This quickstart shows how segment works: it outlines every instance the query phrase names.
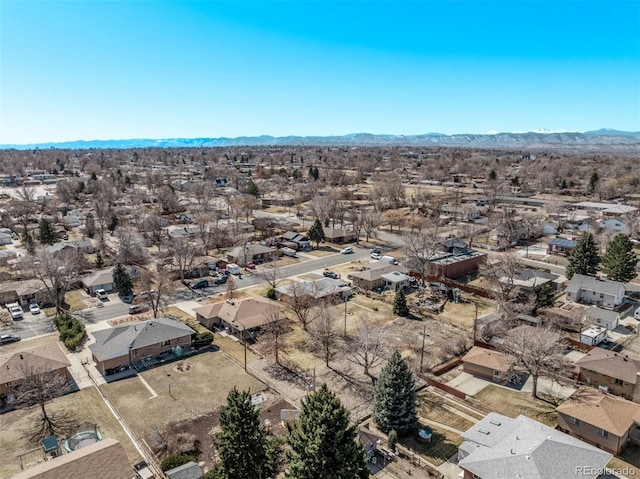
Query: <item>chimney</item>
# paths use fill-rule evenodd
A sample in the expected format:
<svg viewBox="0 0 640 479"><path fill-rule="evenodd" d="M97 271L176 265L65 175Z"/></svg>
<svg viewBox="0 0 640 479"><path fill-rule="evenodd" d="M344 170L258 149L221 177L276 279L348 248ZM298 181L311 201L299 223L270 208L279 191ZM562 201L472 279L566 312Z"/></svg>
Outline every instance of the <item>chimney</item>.
<svg viewBox="0 0 640 479"><path fill-rule="evenodd" d="M19 356L22 361L24 359L22 354L19 355Z"/></svg>

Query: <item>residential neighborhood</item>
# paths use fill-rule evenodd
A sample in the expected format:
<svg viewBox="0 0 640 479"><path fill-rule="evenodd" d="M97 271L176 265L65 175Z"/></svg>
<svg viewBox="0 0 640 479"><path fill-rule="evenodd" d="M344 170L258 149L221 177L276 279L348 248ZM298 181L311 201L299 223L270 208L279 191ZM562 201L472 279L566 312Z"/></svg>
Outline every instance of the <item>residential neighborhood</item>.
<svg viewBox="0 0 640 479"><path fill-rule="evenodd" d="M266 442L278 437L294 451L302 444L294 431L325 403L350 425L343 446L372 478L633 477L640 472L640 281L638 273L640 191L627 192L603 171L595 187L589 174L573 176L572 188L545 183L538 175L551 165L551 153L531 159L514 150L468 150L469 174L453 168L453 149L394 147L273 147L39 151L1 150L5 163L24 165L7 177L0 195L1 220L0 297L4 306L0 326L0 477L51 479L62 477L167 478L215 477L238 438L229 439L229 410L251 420ZM402 403L407 416L395 418L383 399L386 393ZM403 380L409 395L398 398L387 386ZM591 159L565 154L566 164L579 165ZM275 476L296 467L279 458ZM365 155L372 160L364 166L357 158Z"/></svg>

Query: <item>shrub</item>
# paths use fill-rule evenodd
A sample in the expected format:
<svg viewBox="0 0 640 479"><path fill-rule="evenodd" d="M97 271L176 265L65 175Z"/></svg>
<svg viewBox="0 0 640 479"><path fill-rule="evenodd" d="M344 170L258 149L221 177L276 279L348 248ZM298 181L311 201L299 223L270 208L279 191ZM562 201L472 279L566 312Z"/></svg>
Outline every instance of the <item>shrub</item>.
<svg viewBox="0 0 640 479"><path fill-rule="evenodd" d="M195 456L188 454L175 454L167 456L162 462L161 467L162 471L167 471L175 468L185 464L192 461L197 462L197 458Z"/></svg>
<svg viewBox="0 0 640 479"><path fill-rule="evenodd" d="M197 334L193 342L193 346L197 348L205 347L210 345L213 341L214 337L213 333L209 331L205 331Z"/></svg>
<svg viewBox="0 0 640 479"><path fill-rule="evenodd" d="M60 339L70 351L75 350L78 345L83 339L85 336L86 332L84 324L74 317L67 313L61 313L54 319L54 323L60 334Z"/></svg>
<svg viewBox="0 0 640 479"><path fill-rule="evenodd" d="M266 297L269 299L273 300L277 300L277 294L275 289L273 288L269 288L266 293Z"/></svg>

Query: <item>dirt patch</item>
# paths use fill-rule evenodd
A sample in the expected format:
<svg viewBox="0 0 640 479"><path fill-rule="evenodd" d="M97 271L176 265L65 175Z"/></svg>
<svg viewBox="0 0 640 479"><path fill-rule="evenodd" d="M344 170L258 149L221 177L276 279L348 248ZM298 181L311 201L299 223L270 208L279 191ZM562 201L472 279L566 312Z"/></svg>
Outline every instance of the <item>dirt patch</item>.
<svg viewBox="0 0 640 479"><path fill-rule="evenodd" d="M181 361L183 362L180 362L175 366L173 370L176 372L183 373L189 372L192 368L192 366L189 362L185 361Z"/></svg>

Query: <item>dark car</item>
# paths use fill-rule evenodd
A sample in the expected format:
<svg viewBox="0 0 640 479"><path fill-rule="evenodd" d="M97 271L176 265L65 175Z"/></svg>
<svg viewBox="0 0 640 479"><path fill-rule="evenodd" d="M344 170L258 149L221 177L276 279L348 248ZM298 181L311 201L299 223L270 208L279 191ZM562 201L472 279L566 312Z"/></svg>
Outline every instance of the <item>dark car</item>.
<svg viewBox="0 0 640 479"><path fill-rule="evenodd" d="M128 295L124 295L120 296L122 302L129 304L131 304L133 301L136 295L134 294L130 294Z"/></svg>
<svg viewBox="0 0 640 479"><path fill-rule="evenodd" d="M327 277L335 279L339 279L339 275L336 273L332 271L327 271L329 270L325 271L324 270L323 274L326 278Z"/></svg>
<svg viewBox="0 0 640 479"><path fill-rule="evenodd" d="M379 254L379 255L381 254L381 250L378 248L372 248L370 251L371 254Z"/></svg>
<svg viewBox="0 0 640 479"><path fill-rule="evenodd" d="M229 276L227 275L223 275L216 277L213 281L213 283L216 285L225 284Z"/></svg>
<svg viewBox="0 0 640 479"><path fill-rule="evenodd" d="M6 334L8 335L4 335L0 336L0 345L3 344L11 343L20 341L21 339L19 336L10 334Z"/></svg>
<svg viewBox="0 0 640 479"><path fill-rule="evenodd" d="M208 280L200 280L191 284L190 287L193 289L201 289L209 287L209 283Z"/></svg>

